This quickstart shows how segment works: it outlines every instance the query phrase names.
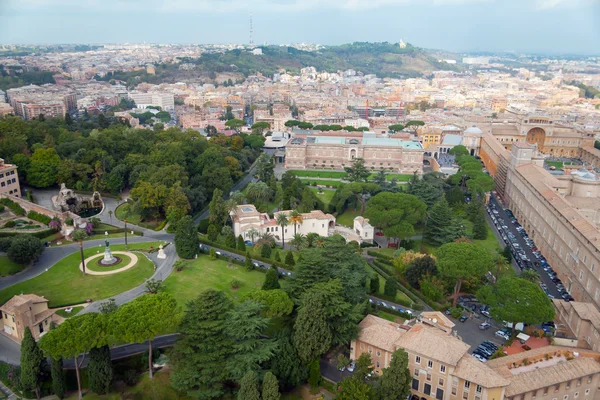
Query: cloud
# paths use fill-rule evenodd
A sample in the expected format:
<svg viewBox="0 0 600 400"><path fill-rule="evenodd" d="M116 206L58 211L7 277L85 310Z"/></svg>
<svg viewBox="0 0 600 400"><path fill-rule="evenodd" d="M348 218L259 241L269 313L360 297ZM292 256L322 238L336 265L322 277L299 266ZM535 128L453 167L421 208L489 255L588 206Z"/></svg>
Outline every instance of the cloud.
<svg viewBox="0 0 600 400"><path fill-rule="evenodd" d="M575 8L588 5L596 4L600 4L600 0L536 0L536 5L538 9L546 10L555 8L560 7L566 7Z"/></svg>

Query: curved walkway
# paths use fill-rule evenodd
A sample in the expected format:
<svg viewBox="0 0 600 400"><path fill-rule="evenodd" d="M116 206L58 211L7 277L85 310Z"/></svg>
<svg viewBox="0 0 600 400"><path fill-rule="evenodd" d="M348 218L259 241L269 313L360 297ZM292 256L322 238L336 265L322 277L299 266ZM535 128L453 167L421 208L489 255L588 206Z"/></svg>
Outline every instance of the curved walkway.
<svg viewBox="0 0 600 400"><path fill-rule="evenodd" d="M86 267L86 274L91 275L110 275L119 273L129 269L136 265L138 261L138 257L134 253L125 251L116 251L111 253L115 255L119 254L127 256L130 258L130 262L125 266L121 268L115 270L105 271L97 271ZM104 256L104 253L91 256L84 260L86 266L90 261ZM83 271L83 266L81 262L79 265L80 270Z"/></svg>

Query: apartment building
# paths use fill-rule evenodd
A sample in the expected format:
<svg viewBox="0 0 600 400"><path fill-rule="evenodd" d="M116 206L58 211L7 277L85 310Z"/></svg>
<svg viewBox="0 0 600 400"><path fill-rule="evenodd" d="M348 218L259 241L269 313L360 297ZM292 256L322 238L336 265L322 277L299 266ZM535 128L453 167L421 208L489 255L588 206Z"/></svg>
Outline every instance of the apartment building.
<svg viewBox="0 0 600 400"><path fill-rule="evenodd" d="M289 169L326 169L341 170L346 166L350 166L353 159L360 158L365 159L365 166L370 169L375 170L383 169L392 172L397 172L411 174L415 172L422 174L424 149L418 141L403 140L382 135L377 135L373 132L354 133L350 132L323 132L308 134L298 134L286 144L285 167Z"/></svg>
<svg viewBox="0 0 600 400"><path fill-rule="evenodd" d="M162 110L166 111L170 111L174 110L175 106L174 101L174 96L172 93L168 93L150 92L146 93L140 92L132 92L127 95L132 100L133 100L138 108L147 108L148 106L161 107Z"/></svg>
<svg viewBox="0 0 600 400"><path fill-rule="evenodd" d="M7 90L8 101L13 108L16 115L20 116L25 119L33 119L43 115L48 118L59 117L64 117L65 112L77 109L77 95L69 89L53 85L47 85L39 86L31 85Z"/></svg>
<svg viewBox="0 0 600 400"><path fill-rule="evenodd" d="M595 351L600 349L600 312L593 304L580 302L568 302L557 299L552 299L556 310L555 323L557 335L577 339L577 346L579 347L591 349Z"/></svg>
<svg viewBox="0 0 600 400"><path fill-rule="evenodd" d="M13 164L9 164L5 163L4 159L0 159L0 194L9 194L17 197L21 197L20 186L19 179L17 171L17 166Z"/></svg>
<svg viewBox="0 0 600 400"><path fill-rule="evenodd" d="M370 353L375 373L380 376L389 365L393 351L401 348L408 353L408 368L412 375L411 390L414 398L429 400L530 400L538 399L559 400L594 400L599 394L600 372L599 353L582 349L559 346L548 346L492 360L486 363L479 362L468 353L469 345L454 336L445 324L444 315L438 312L430 312L426 317L397 324L369 314L361 321L359 335L351 344L351 358L355 360L363 353Z"/></svg>

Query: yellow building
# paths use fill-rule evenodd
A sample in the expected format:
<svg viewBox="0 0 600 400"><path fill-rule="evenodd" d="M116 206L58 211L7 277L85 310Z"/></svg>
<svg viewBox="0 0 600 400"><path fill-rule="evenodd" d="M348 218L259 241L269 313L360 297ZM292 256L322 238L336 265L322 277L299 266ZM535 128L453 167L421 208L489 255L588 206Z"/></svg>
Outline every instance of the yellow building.
<svg viewBox="0 0 600 400"><path fill-rule="evenodd" d="M3 334L16 341L20 342L23 338L25 327L29 327L35 339L39 339L42 335L50 329L50 324L55 318L57 323L61 317L55 316L55 310L48 309L48 300L42 297L32 294L17 295L0 307L0 330Z"/></svg>

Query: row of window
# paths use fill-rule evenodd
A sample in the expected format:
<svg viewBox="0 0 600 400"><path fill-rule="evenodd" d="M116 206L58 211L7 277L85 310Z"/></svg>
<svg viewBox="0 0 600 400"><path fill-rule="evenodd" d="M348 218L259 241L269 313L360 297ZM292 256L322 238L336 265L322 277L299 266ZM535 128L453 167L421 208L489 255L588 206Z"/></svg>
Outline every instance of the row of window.
<svg viewBox="0 0 600 400"><path fill-rule="evenodd" d="M506 400L521 400L525 397L523 396L516 396L514 397ZM576 392L572 395L574 399L578 399L580 394L580 392ZM590 393L590 389L586 389L583 395L587 397ZM569 395L563 395L562 400L569 400ZM540 391L538 391L534 393L534 394L531 398L534 400L538 397L536 394ZM548 392L546 387L544 394L543 392L543 396L547 396ZM560 399L556 397L551 400L558 400Z"/></svg>
<svg viewBox="0 0 600 400"><path fill-rule="evenodd" d="M433 369L434 365L434 363L432 360L428 360L427 363L427 368L429 369ZM440 364L439 371L444 374L446 373L446 366L442 364ZM421 357L419 356L415 356L415 360L416 364L421 364Z"/></svg>
<svg viewBox="0 0 600 400"><path fill-rule="evenodd" d="M13 170L11 171L6 172L6 174L0 173L0 178L3 178L4 176L8 176L7 177L15 174L15 171Z"/></svg>
<svg viewBox="0 0 600 400"><path fill-rule="evenodd" d="M16 178L12 178L5 181L0 182L0 187L5 187L6 185L10 185L16 183Z"/></svg>

